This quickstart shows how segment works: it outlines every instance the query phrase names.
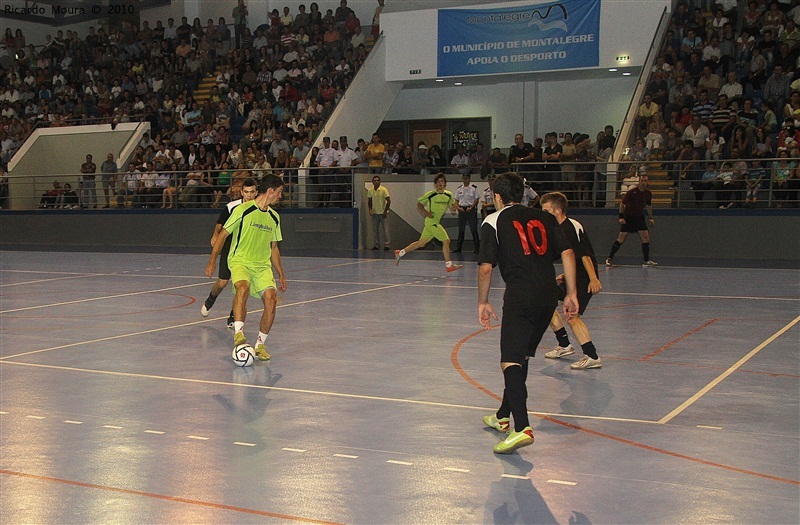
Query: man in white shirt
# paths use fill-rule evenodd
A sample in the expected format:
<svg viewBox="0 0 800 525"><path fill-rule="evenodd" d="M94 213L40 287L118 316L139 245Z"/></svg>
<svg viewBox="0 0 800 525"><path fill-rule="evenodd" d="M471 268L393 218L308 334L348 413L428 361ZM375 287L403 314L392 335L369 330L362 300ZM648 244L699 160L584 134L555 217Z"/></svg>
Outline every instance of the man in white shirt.
<svg viewBox="0 0 800 525"><path fill-rule="evenodd" d="M737 82L736 72L730 71L727 76L727 82L720 88L719 95L726 95L729 102L740 99L743 93L743 88L741 84Z"/></svg>
<svg viewBox="0 0 800 525"><path fill-rule="evenodd" d="M462 175L462 180L463 184L455 191L454 198L458 207L458 236L456 249L452 253L461 253L465 235L465 226L469 224L474 245L474 253L478 253L480 245L478 236L477 217L477 210L480 199L480 194L477 186L471 184L469 172Z"/></svg>
<svg viewBox="0 0 800 525"><path fill-rule="evenodd" d="M457 154L453 158L450 163L454 171L455 172L463 174L469 174L470 169L469 164L469 159L465 152L465 147L459 147Z"/></svg>
<svg viewBox="0 0 800 525"><path fill-rule="evenodd" d="M317 183L318 189L317 193L319 201L318 207L322 207L330 203L332 191L334 184L333 168L338 167L339 157L339 152L331 146L331 139L327 136L323 138L323 146L319 151L316 158L317 165L319 169L317 176Z"/></svg>

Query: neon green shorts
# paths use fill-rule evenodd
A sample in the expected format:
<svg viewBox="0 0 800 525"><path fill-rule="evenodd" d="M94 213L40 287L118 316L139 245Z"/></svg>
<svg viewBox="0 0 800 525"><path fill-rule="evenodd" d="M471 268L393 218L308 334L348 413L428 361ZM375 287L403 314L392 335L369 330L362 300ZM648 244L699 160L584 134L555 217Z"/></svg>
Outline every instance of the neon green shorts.
<svg viewBox="0 0 800 525"><path fill-rule="evenodd" d="M250 267L239 264L231 267L231 282L234 284L239 281L246 281L250 283L250 294L252 297L261 298L265 290L271 288L276 289L276 284L274 278L273 271L271 266L261 267Z"/></svg>
<svg viewBox="0 0 800 525"><path fill-rule="evenodd" d="M430 240L430 239L434 238L440 241L450 240L445 228L438 224L425 225L421 235L420 239Z"/></svg>

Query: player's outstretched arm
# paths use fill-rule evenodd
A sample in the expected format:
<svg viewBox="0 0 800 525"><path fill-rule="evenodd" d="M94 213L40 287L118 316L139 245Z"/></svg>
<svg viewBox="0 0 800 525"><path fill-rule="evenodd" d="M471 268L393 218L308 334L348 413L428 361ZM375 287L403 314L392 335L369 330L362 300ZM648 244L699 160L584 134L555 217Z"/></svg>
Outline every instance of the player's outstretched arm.
<svg viewBox="0 0 800 525"><path fill-rule="evenodd" d="M216 266L216 260L224 245L225 241L229 234L226 229L222 229L218 235L212 248L212 251L207 265L205 271L205 275L208 277L212 277L214 273Z"/></svg>

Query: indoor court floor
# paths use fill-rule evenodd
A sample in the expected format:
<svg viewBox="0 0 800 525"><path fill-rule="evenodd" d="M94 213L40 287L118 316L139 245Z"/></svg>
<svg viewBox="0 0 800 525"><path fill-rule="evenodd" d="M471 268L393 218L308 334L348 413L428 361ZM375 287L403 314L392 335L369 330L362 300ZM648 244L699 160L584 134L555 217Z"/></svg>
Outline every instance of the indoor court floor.
<svg viewBox="0 0 800 525"><path fill-rule="evenodd" d="M267 345L272 361L238 369L231 360L232 334L225 326L232 294L226 289L207 319L199 313L212 281L203 275L207 255L1 251L0 256L0 520L1 524L122 523L173 523L524 524L689 523L800 524L800 273L797 269L669 266L600 268L604 291L593 299L584 316L604 364L602 369L575 372L568 367L578 354L557 361L543 358L557 340L548 332L531 364L527 385L536 444L504 457L491 452L501 435L483 426L482 416L495 412L503 386L499 365L499 330L483 331L477 320L476 264L448 274L437 252L411 253L395 267L387 251L374 258L283 256L288 285ZM245 332L254 342L260 305L251 297ZM496 271L491 303L500 310L503 284Z"/></svg>

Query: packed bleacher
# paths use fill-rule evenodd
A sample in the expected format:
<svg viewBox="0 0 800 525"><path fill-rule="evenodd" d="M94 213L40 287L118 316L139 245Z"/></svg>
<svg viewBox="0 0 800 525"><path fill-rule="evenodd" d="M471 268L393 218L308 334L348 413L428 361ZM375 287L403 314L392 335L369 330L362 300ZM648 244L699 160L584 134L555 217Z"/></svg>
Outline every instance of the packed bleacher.
<svg viewBox="0 0 800 525"><path fill-rule="evenodd" d="M229 188L243 170L282 165L296 167L366 58L368 40L359 20L343 0L333 9L321 11L316 1L292 14L287 6L282 15L275 9L261 25L234 10L232 27L224 18L207 22L169 19L152 27L145 20L139 29L126 21L111 30L90 28L87 35L61 30L38 45L27 42L21 30L6 29L2 44L14 63L0 70L0 166L5 170L10 159L35 127L149 121L152 131L130 161L139 179L133 200L127 196L119 201L140 206L190 204L221 205L220 188ZM168 177L177 195L164 186L158 199L151 198L156 178L149 173L177 172L181 175ZM111 178L111 194L128 192L130 183L117 176ZM90 198L88 204L81 201L83 207L96 205Z"/></svg>
<svg viewBox="0 0 800 525"><path fill-rule="evenodd" d="M643 98L639 104L628 160L658 161L667 172L674 191L686 187L693 192L696 206L712 204L721 208L752 206L766 195L777 207L796 206L800 179L798 164L800 157L800 79L797 66L800 55L800 0L738 2L730 0L678 2L655 63L650 72Z"/></svg>

